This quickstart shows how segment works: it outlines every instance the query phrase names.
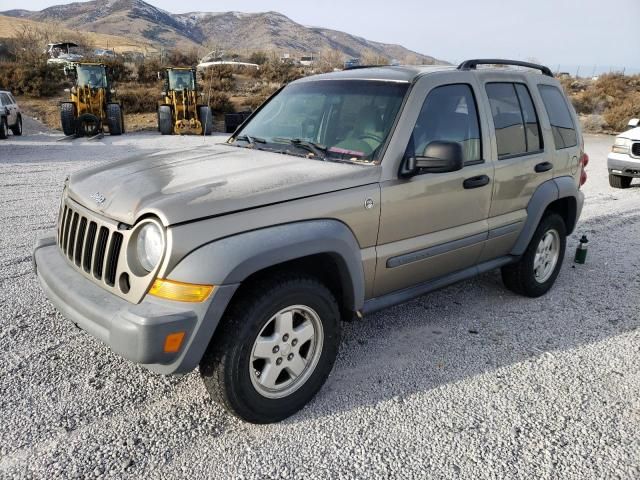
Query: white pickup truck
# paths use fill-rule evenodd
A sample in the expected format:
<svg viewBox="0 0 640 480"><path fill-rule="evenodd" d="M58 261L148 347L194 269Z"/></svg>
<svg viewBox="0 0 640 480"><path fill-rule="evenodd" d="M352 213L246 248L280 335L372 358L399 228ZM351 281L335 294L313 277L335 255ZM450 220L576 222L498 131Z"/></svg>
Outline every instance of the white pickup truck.
<svg viewBox="0 0 640 480"><path fill-rule="evenodd" d="M617 136L608 157L607 163L609 174L609 182L612 188L629 188L633 178L640 178L640 119L631 119L628 125L628 129Z"/></svg>

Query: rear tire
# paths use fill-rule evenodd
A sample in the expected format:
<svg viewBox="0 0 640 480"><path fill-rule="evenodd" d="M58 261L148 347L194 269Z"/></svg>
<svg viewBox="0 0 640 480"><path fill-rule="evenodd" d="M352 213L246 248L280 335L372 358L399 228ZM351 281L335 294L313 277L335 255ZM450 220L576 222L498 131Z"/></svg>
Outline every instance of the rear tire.
<svg viewBox="0 0 640 480"><path fill-rule="evenodd" d="M522 295L535 298L545 294L553 285L560 271L565 254L566 246L566 226L561 216L555 213L545 214L540 222L524 254L517 263L505 266L501 268L503 282L509 290Z"/></svg>
<svg viewBox="0 0 640 480"><path fill-rule="evenodd" d="M123 115L121 107L119 104L107 104L106 111L107 117L107 121L110 135L114 136L121 135L124 129L123 126Z"/></svg>
<svg viewBox="0 0 640 480"><path fill-rule="evenodd" d="M8 127L7 120L5 117L1 117L0 120L0 139L7 139L8 135Z"/></svg>
<svg viewBox="0 0 640 480"><path fill-rule="evenodd" d="M609 183L611 187L621 189L626 189L630 187L632 181L632 177L623 176L611 174L609 174Z"/></svg>
<svg viewBox="0 0 640 480"><path fill-rule="evenodd" d="M158 129L162 135L169 135L173 134L173 119L172 114L171 107L167 105L162 105L158 107Z"/></svg>
<svg viewBox="0 0 640 480"><path fill-rule="evenodd" d="M21 136L22 134L22 119L21 115L18 115L16 123L11 128L12 133L16 136Z"/></svg>
<svg viewBox="0 0 640 480"><path fill-rule="evenodd" d="M202 125L203 135L211 135L213 131L213 116L212 111L210 107L205 105L200 105L202 106L198 106L198 119Z"/></svg>
<svg viewBox="0 0 640 480"><path fill-rule="evenodd" d="M200 363L200 370L204 384L211 397L235 416L252 423L271 423L285 419L299 410L310 401L323 385L334 364L340 341L340 314L338 304L329 289L315 278L304 275L287 275L264 280L250 289L230 306Z"/></svg>
<svg viewBox="0 0 640 480"><path fill-rule="evenodd" d="M61 124L64 135L68 136L76 134L76 109L75 104L70 102L66 102L61 104Z"/></svg>

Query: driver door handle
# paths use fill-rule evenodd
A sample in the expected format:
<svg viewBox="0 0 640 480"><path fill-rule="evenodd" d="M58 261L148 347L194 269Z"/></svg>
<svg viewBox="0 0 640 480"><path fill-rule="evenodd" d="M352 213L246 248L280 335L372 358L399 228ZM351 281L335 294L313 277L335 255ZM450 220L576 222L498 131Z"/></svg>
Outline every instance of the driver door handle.
<svg viewBox="0 0 640 480"><path fill-rule="evenodd" d="M478 176L472 177L464 180L463 185L464 189L469 189L478 188L489 184L490 180L489 176L485 175L480 175Z"/></svg>
<svg viewBox="0 0 640 480"><path fill-rule="evenodd" d="M544 162L537 164L535 167L535 172L538 173L546 172L552 169L553 169L553 164L549 162Z"/></svg>

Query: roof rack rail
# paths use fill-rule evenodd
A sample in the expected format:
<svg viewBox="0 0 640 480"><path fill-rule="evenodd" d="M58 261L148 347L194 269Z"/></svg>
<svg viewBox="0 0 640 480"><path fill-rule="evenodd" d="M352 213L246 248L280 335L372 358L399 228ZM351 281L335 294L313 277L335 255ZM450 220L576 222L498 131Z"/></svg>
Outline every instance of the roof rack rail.
<svg viewBox="0 0 640 480"><path fill-rule="evenodd" d="M361 69L374 68L391 66L392 65L376 64L373 64L369 65L356 65L343 68L343 70L354 70Z"/></svg>
<svg viewBox="0 0 640 480"><path fill-rule="evenodd" d="M551 70L545 66L528 62L514 60L496 59L471 59L462 62L457 68L459 70L475 70L478 65L508 65L525 67L540 70L544 75L553 77Z"/></svg>

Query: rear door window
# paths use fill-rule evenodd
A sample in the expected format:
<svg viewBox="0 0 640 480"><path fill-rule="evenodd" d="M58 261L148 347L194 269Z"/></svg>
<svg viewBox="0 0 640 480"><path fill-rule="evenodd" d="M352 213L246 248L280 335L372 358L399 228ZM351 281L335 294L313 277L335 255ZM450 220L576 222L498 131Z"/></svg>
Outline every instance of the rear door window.
<svg viewBox="0 0 640 480"><path fill-rule="evenodd" d="M515 88L519 99L523 117L523 121L525 126L526 147L528 153L541 151L543 148L542 136L538 118L531 96L527 87L523 84L515 83Z"/></svg>
<svg viewBox="0 0 640 480"><path fill-rule="evenodd" d="M541 132L537 113L526 85L519 83L487 83L486 90L490 104L496 135L496 140L499 159L503 159L538 152L543 148Z"/></svg>
<svg viewBox="0 0 640 480"><path fill-rule="evenodd" d="M7 94L5 93L1 93L0 96L0 100L3 106L4 104L5 106L11 104L11 102Z"/></svg>
<svg viewBox="0 0 640 480"><path fill-rule="evenodd" d="M486 90L489 100L495 129L496 137L498 158L501 159L522 154L527 152L527 145L522 113L519 100L514 87L513 83L490 83L486 85Z"/></svg>
<svg viewBox="0 0 640 480"><path fill-rule="evenodd" d="M556 87L549 85L537 85L551 124L555 146L557 150L565 148L573 147L577 145L577 135L575 126L565 98L562 92Z"/></svg>

